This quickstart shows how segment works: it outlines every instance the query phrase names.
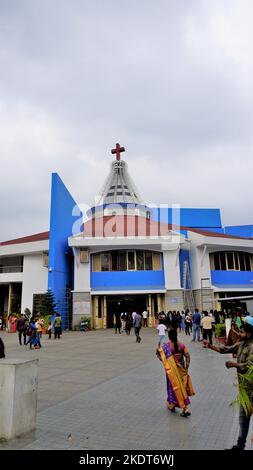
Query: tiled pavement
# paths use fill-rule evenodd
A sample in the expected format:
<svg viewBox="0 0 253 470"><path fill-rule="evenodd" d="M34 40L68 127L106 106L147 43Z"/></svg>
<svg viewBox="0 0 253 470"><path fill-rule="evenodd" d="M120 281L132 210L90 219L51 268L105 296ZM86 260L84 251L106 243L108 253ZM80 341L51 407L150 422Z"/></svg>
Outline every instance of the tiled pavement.
<svg viewBox="0 0 253 470"><path fill-rule="evenodd" d="M235 369L227 370L224 366L226 357L202 348L201 343L191 343L188 338L180 337L189 347L191 355L191 364L190 371L196 394L191 400L191 417L187 419L181 418L178 412L170 415L165 406L166 393L165 378L162 366L154 354L157 338L155 330L142 331L143 341L139 344L135 344L134 336L116 335L111 330L85 333L66 333L60 341L43 339L43 349L31 351L17 345L17 339L15 335L2 334L8 357L40 357L37 430L16 439L0 443L0 449L124 449L128 450L191 449L222 449L233 446L238 432L238 412L229 405L236 394ZM247 449L251 449L250 437L253 433L253 427L251 423Z"/></svg>

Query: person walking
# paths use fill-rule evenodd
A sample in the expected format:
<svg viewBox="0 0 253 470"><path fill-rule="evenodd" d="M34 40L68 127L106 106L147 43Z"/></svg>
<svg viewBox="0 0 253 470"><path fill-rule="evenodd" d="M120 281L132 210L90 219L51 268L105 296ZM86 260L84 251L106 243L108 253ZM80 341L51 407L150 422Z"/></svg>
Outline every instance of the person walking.
<svg viewBox="0 0 253 470"><path fill-rule="evenodd" d="M207 310L205 313L204 311L204 316L201 320L201 325L202 329L203 339L206 340L208 339L210 344L212 345L213 327L213 318L209 316Z"/></svg>
<svg viewBox="0 0 253 470"><path fill-rule="evenodd" d="M186 418L190 416L189 406L190 402L189 397L195 394L190 377L188 372L190 363L190 355L186 346L178 341L176 329L171 329L168 334L169 336L169 341L161 347L157 349L156 354L159 359L163 364L166 373L167 389L167 406L169 410L173 412L177 406L182 409L180 416Z"/></svg>
<svg viewBox="0 0 253 470"><path fill-rule="evenodd" d="M185 324L185 332L186 336L189 335L190 337L191 322L191 318L189 312L187 315L186 313Z"/></svg>
<svg viewBox="0 0 253 470"><path fill-rule="evenodd" d="M183 332L184 334L185 332L185 321L186 317L184 311L181 311L181 329Z"/></svg>
<svg viewBox="0 0 253 470"><path fill-rule="evenodd" d="M252 366L253 352L253 317L247 316L245 319L246 323L241 326L239 333L240 341L231 346L213 346L207 341L203 342L205 347L222 354L229 353L237 354L237 358L236 362L228 361L225 364L226 368L236 368L238 376L239 394L240 397L240 390L244 395L244 406L240 403L239 416L239 433L236 446L235 444L231 450L244 450L246 443L251 417L253 410L253 396L252 392L253 388L252 383L248 391L251 395L250 396L246 393L248 400L248 407L245 406L245 389L243 389L243 375L245 375Z"/></svg>
<svg viewBox="0 0 253 470"><path fill-rule="evenodd" d="M125 331L126 321L127 314L126 312L122 312L120 318L121 318L122 330L123 331Z"/></svg>
<svg viewBox="0 0 253 470"><path fill-rule="evenodd" d="M140 343L141 341L140 332L142 324L142 319L141 315L137 312L134 318L133 324L135 332L136 338L136 342Z"/></svg>
<svg viewBox="0 0 253 470"><path fill-rule="evenodd" d="M148 313L145 309L142 314L143 322L143 327L147 327L148 325L148 321L147 323L148 319Z"/></svg>
<svg viewBox="0 0 253 470"><path fill-rule="evenodd" d="M50 320L49 323L47 330L48 338L49 339L51 339L52 331L52 324Z"/></svg>
<svg viewBox="0 0 253 470"><path fill-rule="evenodd" d="M127 335L130 335L132 326L132 317L131 313L128 313L126 318L126 322L125 329Z"/></svg>
<svg viewBox="0 0 253 470"><path fill-rule="evenodd" d="M165 333L167 330L166 326L162 320L161 319L157 328L159 336L158 348L160 348L166 341L166 335Z"/></svg>
<svg viewBox="0 0 253 470"><path fill-rule="evenodd" d="M19 344L22 345L22 335L23 337L23 343L25 346L26 342L26 318L23 313L22 315L17 321L17 329L19 341Z"/></svg>
<svg viewBox="0 0 253 470"><path fill-rule="evenodd" d="M118 333L121 334L121 317L119 313L117 312L115 315L115 334L117 334L117 329L118 331Z"/></svg>
<svg viewBox="0 0 253 470"><path fill-rule="evenodd" d="M195 309L195 310L192 316L193 328L193 337L192 341L195 342L196 340L196 334L197 336L198 341L201 341L200 336L201 317L201 316L198 309Z"/></svg>
<svg viewBox="0 0 253 470"><path fill-rule="evenodd" d="M59 313L57 313L54 322L54 339L58 338L59 340L61 335L62 329L62 321L61 317Z"/></svg>

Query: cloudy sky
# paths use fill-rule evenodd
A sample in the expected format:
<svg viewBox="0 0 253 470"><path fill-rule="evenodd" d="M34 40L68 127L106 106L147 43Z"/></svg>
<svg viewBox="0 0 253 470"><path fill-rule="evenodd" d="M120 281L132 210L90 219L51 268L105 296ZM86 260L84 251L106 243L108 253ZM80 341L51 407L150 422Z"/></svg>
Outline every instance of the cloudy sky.
<svg viewBox="0 0 253 470"><path fill-rule="evenodd" d="M129 170L145 202L178 203L185 207L221 207L224 225L253 223L252 205L253 155L253 65L252 0L78 0L0 0L0 240L47 230L49 225L50 173L56 170L78 202L91 204L103 184L112 160L110 151L117 141L126 147L125 158L129 165Z"/></svg>

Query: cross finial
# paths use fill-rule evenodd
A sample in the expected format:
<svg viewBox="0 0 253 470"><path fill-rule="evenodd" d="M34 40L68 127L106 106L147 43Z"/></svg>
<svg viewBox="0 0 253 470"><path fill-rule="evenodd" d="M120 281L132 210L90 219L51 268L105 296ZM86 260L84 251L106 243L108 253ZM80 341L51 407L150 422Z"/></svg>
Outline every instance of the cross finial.
<svg viewBox="0 0 253 470"><path fill-rule="evenodd" d="M120 144L118 143L116 143L116 148L111 150L112 155L113 154L116 154L116 160L119 161L120 159L120 154L121 152L125 152L125 148L124 147L120 147Z"/></svg>

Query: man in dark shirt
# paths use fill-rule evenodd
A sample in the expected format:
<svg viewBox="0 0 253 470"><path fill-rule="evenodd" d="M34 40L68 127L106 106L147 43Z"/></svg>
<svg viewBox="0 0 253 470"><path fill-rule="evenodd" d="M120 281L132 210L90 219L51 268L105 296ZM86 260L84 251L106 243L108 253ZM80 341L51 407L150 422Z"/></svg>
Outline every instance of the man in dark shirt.
<svg viewBox="0 0 253 470"><path fill-rule="evenodd" d="M253 360L253 317L248 316L246 319L247 323L242 325L239 333L240 337L240 341L235 344L231 346L222 346L218 347L210 345L211 344L204 340L204 346L222 354L227 353L232 353L237 354L237 362L227 361L225 364L227 368L236 368L238 374L245 374ZM245 412L244 407L240 406L239 417L239 423L240 429L237 444L232 447L232 450L244 450L246 443L248 433L249 429L250 419L252 414L253 402L252 404L251 411L247 413ZM240 381L239 386L240 388Z"/></svg>
<svg viewBox="0 0 253 470"><path fill-rule="evenodd" d="M195 341L196 339L196 335L197 333L197 337L198 341L201 341L200 336L201 317L201 316L198 309L195 309L195 310L192 316L193 328L193 340L191 341Z"/></svg>
<svg viewBox="0 0 253 470"><path fill-rule="evenodd" d="M140 333L142 322L142 318L138 311L134 318L133 324L135 332L136 338L136 342L140 343L141 341Z"/></svg>
<svg viewBox="0 0 253 470"><path fill-rule="evenodd" d="M19 340L19 344L22 345L22 334L24 337L24 344L26 344L26 319L24 315L23 315L18 319L17 324L17 328Z"/></svg>

